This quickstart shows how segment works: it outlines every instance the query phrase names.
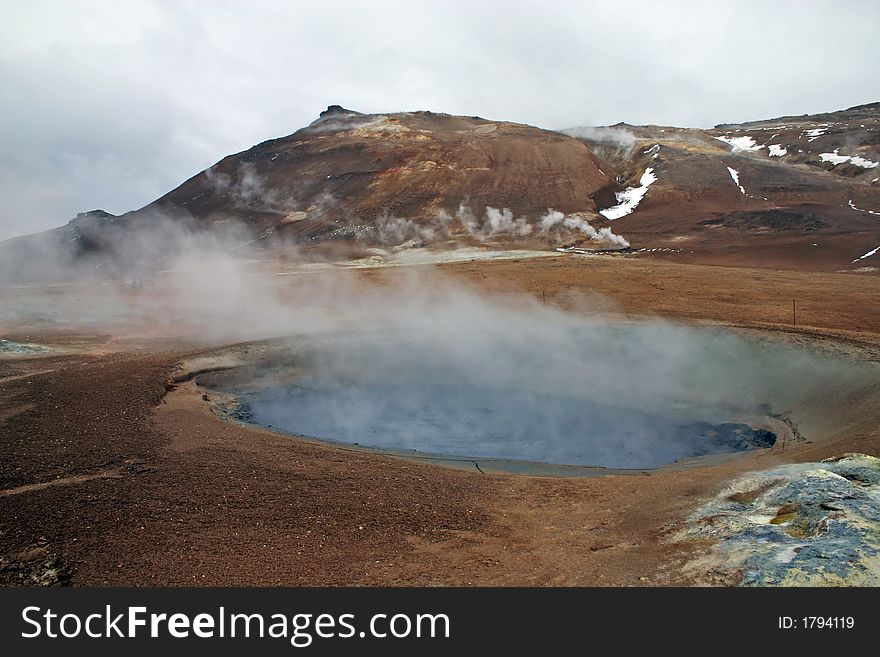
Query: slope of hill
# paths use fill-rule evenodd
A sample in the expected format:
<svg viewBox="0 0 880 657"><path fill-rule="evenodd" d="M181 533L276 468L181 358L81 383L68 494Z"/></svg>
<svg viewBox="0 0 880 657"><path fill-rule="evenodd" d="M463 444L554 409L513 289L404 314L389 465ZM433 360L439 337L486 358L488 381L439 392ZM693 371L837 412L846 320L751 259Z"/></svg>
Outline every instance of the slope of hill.
<svg viewBox="0 0 880 657"><path fill-rule="evenodd" d="M241 153L229 156L143 209L147 212L157 209L172 213L184 210L198 222L215 221L219 215L236 215L258 225L297 224L293 234L313 236L342 223L349 225L370 224L383 214L420 220L432 220L440 210L453 215L463 201L479 216L487 207L510 208L515 216L542 214L551 206L563 212L593 210L592 194L612 181L601 172L591 151L581 143L560 134L523 125L427 112L412 112L384 115L366 115L331 105L314 123L287 137L267 141Z"/></svg>
<svg viewBox="0 0 880 657"><path fill-rule="evenodd" d="M227 157L145 207L117 217L99 210L80 214L64 227L0 243L1 276L16 279L53 277L71 263L111 276L160 265L174 249L184 248L188 234L220 236L233 249L283 250L293 244L319 250L327 246L434 244L440 249L464 242L518 243L540 248L580 245L620 248L630 244L636 258L639 254L685 261L814 270L874 272L880 260L880 102L831 113L720 125L710 130L621 124L553 132L519 124L428 112L366 115L332 105L306 128Z"/></svg>
<svg viewBox="0 0 880 657"><path fill-rule="evenodd" d="M580 212L595 216L594 193L615 183L601 171L596 157L584 143L559 133L518 124L427 112L369 115L331 106L308 126L288 136L265 142L225 158L145 207L118 217L99 210L85 213L59 229L10 241L0 248L19 275L40 260L91 262L90 267L112 274L136 260L148 262L163 258L180 240L180 233L222 233L238 244L277 249L295 243L354 242L364 244L388 244L445 237L474 241L521 239L538 233L537 220L551 208L563 213ZM568 232L583 238L582 220Z"/></svg>
<svg viewBox="0 0 880 657"><path fill-rule="evenodd" d="M605 168L630 189L639 189L642 177L650 170L651 184L636 207L614 219L614 229L626 236L637 250L645 247L661 257L728 264L834 270L878 266L880 258L862 257L880 244L880 103L820 115L782 118L735 125L720 125L710 130L620 124L603 128L576 128L565 131L587 143L607 164ZM609 189L596 197L600 208L617 201Z"/></svg>

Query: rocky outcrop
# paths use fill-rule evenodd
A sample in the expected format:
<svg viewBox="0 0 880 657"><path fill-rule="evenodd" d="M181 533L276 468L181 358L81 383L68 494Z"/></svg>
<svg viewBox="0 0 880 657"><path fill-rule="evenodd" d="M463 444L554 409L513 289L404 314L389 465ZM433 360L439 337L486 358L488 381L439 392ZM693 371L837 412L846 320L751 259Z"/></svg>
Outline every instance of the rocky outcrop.
<svg viewBox="0 0 880 657"><path fill-rule="evenodd" d="M688 565L690 569L726 574L746 586L875 586L880 584L880 459L862 454L846 454L819 462L787 465L743 476L692 515L681 539L690 540L707 538L715 541L707 554Z"/></svg>

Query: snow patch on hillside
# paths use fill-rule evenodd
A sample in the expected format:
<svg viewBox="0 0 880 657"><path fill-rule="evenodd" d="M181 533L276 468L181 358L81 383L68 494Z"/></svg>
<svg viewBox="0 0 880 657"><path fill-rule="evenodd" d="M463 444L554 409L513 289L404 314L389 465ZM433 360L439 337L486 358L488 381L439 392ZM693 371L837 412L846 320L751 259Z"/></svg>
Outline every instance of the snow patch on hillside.
<svg viewBox="0 0 880 657"><path fill-rule="evenodd" d="M833 153L822 153L819 155L821 162L830 162L836 165L841 164L850 160L850 157L841 155L838 154L838 149L835 149Z"/></svg>
<svg viewBox="0 0 880 657"><path fill-rule="evenodd" d="M781 157L787 154L787 150L786 148L776 144L768 145L769 156L774 157Z"/></svg>
<svg viewBox="0 0 880 657"><path fill-rule="evenodd" d="M740 183L739 176L739 172L731 167L727 167L728 172L742 194L745 195L745 191L743 187Z"/></svg>
<svg viewBox="0 0 880 657"><path fill-rule="evenodd" d="M872 250L857 258L852 261L854 263L861 260L868 258L880 252L880 245Z"/></svg>
<svg viewBox="0 0 880 657"><path fill-rule="evenodd" d="M760 145L757 145L754 139L748 136L735 137L723 136L713 138L726 143L731 146L733 152L744 151L758 151L764 147Z"/></svg>
<svg viewBox="0 0 880 657"><path fill-rule="evenodd" d="M628 188L622 192L616 192L616 198L619 204L614 206L600 211L603 216L610 220L617 219L632 213L647 193L648 187L656 181L657 177L654 173L652 168L647 168L639 180L639 186Z"/></svg>
<svg viewBox="0 0 880 657"><path fill-rule="evenodd" d="M854 210L880 216L880 212L858 208L851 199L848 202L850 207Z"/></svg>
<svg viewBox="0 0 880 657"><path fill-rule="evenodd" d="M851 156L841 155L838 153L839 149L834 149L833 153L821 153L819 156L821 161L834 163L834 166L848 162L851 164L867 169L876 168L880 163L868 160L859 156Z"/></svg>
<svg viewBox="0 0 880 657"><path fill-rule="evenodd" d="M876 168L880 163L871 161L866 159L859 156L855 156L850 159L850 163L867 169Z"/></svg>

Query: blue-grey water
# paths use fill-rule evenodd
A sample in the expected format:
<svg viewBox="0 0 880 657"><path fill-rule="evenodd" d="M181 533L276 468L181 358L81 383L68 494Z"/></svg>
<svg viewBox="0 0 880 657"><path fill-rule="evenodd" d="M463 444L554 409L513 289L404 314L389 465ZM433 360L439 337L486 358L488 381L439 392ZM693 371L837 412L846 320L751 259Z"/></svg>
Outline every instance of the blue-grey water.
<svg viewBox="0 0 880 657"><path fill-rule="evenodd" d="M733 452L773 445L775 435L737 423L696 421L669 417L619 405L600 403L587 399L522 390L410 381L402 385L384 385L376 382L322 381L316 383L265 389L242 398L246 414L255 423L299 435L390 450L413 450L428 454L460 457L504 459L572 465L590 465L614 468L652 468L687 457Z"/></svg>

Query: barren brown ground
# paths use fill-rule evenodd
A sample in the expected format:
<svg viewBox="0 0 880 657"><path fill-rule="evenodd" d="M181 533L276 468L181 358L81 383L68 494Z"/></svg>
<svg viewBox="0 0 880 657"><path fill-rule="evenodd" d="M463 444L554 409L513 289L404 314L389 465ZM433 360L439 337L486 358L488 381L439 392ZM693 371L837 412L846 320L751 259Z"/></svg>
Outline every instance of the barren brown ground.
<svg viewBox="0 0 880 657"><path fill-rule="evenodd" d="M845 428L819 442L754 453L711 467L684 470L662 469L647 474L573 479L481 474L303 442L222 421L212 414L192 381L165 389L173 366L186 357L211 350L169 338L154 339L41 332L33 327L17 327L34 341L76 348L62 355L0 358L0 582L7 584L140 585L345 585L652 585L730 582L724 575L683 573L680 566L702 546L671 542L670 535L691 509L736 474L791 460L811 460L851 450L880 454L876 404L852 401L861 412ZM789 331L796 340L823 339L862 358L878 360L880 316L876 309L878 278L853 274L805 273L686 265L656 261L566 257L534 260L471 263L443 266L444 271L500 292L524 290L561 305L585 302L576 295L602 293L619 312ZM390 270L365 270L358 275L377 282L396 273ZM790 327L792 297L798 302L798 327Z"/></svg>

